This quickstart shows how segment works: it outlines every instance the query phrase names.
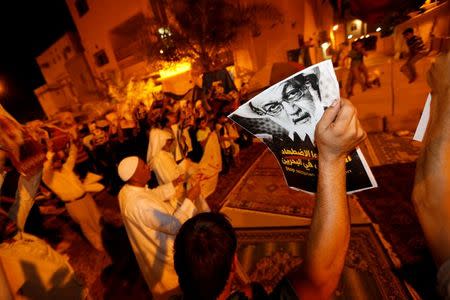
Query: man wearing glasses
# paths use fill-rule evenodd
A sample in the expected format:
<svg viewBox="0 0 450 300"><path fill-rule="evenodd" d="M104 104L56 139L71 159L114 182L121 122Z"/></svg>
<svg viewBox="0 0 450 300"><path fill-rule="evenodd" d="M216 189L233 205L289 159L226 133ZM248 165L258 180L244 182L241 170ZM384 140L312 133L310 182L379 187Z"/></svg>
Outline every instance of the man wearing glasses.
<svg viewBox="0 0 450 300"><path fill-rule="evenodd" d="M260 97L256 97L248 102L248 107L243 115L240 113L229 116L234 120L265 141L269 143L280 139L284 140L288 138L293 141L301 141L309 143L314 143L314 129L324 111L319 88L318 68L313 68L309 74L300 74L276 86L268 93L263 92Z"/></svg>

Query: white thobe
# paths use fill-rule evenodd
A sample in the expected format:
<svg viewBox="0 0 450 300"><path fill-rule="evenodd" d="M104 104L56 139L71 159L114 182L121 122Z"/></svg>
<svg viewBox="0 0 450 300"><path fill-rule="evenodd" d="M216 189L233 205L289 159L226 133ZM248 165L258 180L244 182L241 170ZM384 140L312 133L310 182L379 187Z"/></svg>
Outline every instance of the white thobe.
<svg viewBox="0 0 450 300"><path fill-rule="evenodd" d="M169 183L173 181L183 174L185 174L185 170L183 168L184 164L177 164L172 154L169 152L162 150L160 150L153 159L152 164L152 168L155 174L160 185Z"/></svg>
<svg viewBox="0 0 450 300"><path fill-rule="evenodd" d="M166 143L169 139L173 138L172 134L167 131L157 128L152 128L149 135L149 140L147 152L147 160L146 158L147 163L152 163L154 157L162 150Z"/></svg>
<svg viewBox="0 0 450 300"><path fill-rule="evenodd" d="M208 138L204 148L204 152L200 162L198 164L196 171L196 173L192 175L192 180L197 180L200 182L201 194L201 199L205 199L214 192L217 186L219 174L222 169L222 163L221 150L219 140L217 135L215 132L203 131L199 131L196 136L200 136L203 139L199 139L199 141L203 141L204 139Z"/></svg>
<svg viewBox="0 0 450 300"><path fill-rule="evenodd" d="M150 133L149 144L147 154L147 161L151 166L156 176L159 185L170 183L185 173L183 167L178 165L175 160L172 153L163 150L167 140L172 138L172 134L164 130L158 129L152 129ZM178 185L174 194L171 199L171 205L175 207L177 206L177 202L184 199L184 189L182 185ZM184 166L185 163L181 162Z"/></svg>
<svg viewBox="0 0 450 300"><path fill-rule="evenodd" d="M169 201L175 192L174 186L170 183L150 190L146 187L138 187L127 184L121 189L118 196L121 213L126 230L131 244L142 273L155 299L165 299L172 294L179 292L178 285L178 278L174 269L173 256L173 246L176 234L183 223L195 214L197 210L191 200L185 199L179 208L174 208Z"/></svg>
<svg viewBox="0 0 450 300"><path fill-rule="evenodd" d="M74 272L67 259L53 249L44 241L34 236L24 233L18 233L11 242L5 242L0 245L0 299L70 299L77 300L86 299L87 291L76 278Z"/></svg>
<svg viewBox="0 0 450 300"><path fill-rule="evenodd" d="M47 186L64 202L68 213L75 222L80 225L82 231L85 236L96 249L100 251L104 251L101 234L102 229L100 223L101 215L91 195L86 192L93 191L98 191L104 188L97 182L101 177L94 178L95 176L91 174L88 175L84 183L78 177L73 170L76 162L77 150L76 146L72 144L68 158L60 170L54 170L50 167L53 154L48 155L49 159L44 164L44 169L42 179Z"/></svg>

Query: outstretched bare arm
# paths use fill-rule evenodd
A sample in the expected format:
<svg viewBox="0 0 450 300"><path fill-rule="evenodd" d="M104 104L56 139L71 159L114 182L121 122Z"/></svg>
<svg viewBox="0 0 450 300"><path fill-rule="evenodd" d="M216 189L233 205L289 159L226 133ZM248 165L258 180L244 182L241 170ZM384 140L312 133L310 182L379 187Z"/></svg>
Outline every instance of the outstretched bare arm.
<svg viewBox="0 0 450 300"><path fill-rule="evenodd" d="M428 82L432 91L432 98L430 119L422 150L417 163L413 195L413 201L417 215L421 224L431 252L438 267L450 258L450 87L450 53L437 58L428 74Z"/></svg>
<svg viewBox="0 0 450 300"><path fill-rule="evenodd" d="M349 212L346 194L345 159L349 151L353 150L356 146L366 138L366 134L361 127L356 115L356 110L348 100L343 100L326 110L316 129L316 139L319 152L319 170L317 200L313 216L307 247L306 257L301 269L291 274L288 278L295 289L300 299L328 299L337 287L344 264L350 236L350 227Z"/></svg>

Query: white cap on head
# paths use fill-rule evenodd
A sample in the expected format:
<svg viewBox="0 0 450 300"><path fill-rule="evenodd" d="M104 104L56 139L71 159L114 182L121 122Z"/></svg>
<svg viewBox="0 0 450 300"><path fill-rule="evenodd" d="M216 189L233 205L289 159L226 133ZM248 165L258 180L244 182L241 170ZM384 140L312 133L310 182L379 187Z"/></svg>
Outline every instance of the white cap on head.
<svg viewBox="0 0 450 300"><path fill-rule="evenodd" d="M118 174L121 179L125 182L129 180L134 174L138 166L139 158L136 156L125 157L119 164L118 169Z"/></svg>

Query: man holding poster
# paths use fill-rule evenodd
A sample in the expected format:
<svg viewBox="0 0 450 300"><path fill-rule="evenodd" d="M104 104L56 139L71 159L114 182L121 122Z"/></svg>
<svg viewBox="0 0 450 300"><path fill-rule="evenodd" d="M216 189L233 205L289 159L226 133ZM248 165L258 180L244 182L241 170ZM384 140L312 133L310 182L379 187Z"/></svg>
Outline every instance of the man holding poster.
<svg viewBox="0 0 450 300"><path fill-rule="evenodd" d="M316 141L320 155L318 179L318 191L304 260L300 267L294 270L281 280L268 296L260 285L258 298L251 288L233 291L233 279L239 267L236 254L237 242L235 231L225 216L219 213L201 213L186 221L177 233L174 246L174 263L183 295L174 299L195 299L329 299L333 296L343 269L350 238L350 219L345 187L345 161L347 154L366 138L366 134L359 123L355 109L348 100L338 100L333 102L323 115L316 127ZM258 283L253 283L252 287L258 286Z"/></svg>

